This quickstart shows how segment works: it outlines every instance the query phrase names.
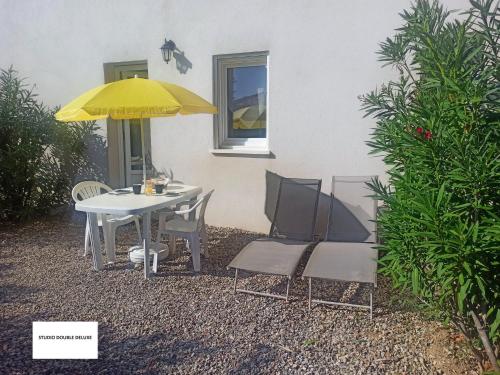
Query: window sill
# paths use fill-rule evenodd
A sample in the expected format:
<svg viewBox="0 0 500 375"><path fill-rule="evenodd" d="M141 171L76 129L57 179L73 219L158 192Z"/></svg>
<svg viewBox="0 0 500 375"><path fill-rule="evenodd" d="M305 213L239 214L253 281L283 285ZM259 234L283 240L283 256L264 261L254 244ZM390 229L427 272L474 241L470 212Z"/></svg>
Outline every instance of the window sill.
<svg viewBox="0 0 500 375"><path fill-rule="evenodd" d="M272 154L270 150L266 149L255 149L245 148L233 149L227 148L229 149L210 149L209 152L215 155L254 155L269 156Z"/></svg>

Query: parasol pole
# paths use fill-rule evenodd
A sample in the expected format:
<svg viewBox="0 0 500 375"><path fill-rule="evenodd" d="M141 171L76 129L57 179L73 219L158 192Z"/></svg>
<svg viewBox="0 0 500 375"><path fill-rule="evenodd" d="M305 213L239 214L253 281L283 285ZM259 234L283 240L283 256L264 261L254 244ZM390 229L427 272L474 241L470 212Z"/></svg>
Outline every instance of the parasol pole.
<svg viewBox="0 0 500 375"><path fill-rule="evenodd" d="M143 183L146 188L146 178L147 176L145 150L145 143L144 128L142 112L140 118L141 138L142 160L143 162Z"/></svg>

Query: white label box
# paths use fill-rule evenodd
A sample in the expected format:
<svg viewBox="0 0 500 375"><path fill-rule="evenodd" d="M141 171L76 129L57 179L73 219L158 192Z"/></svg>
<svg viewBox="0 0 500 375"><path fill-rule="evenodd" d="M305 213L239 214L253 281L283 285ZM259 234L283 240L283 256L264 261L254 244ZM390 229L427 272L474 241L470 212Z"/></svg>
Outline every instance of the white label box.
<svg viewBox="0 0 500 375"><path fill-rule="evenodd" d="M32 330L33 334L33 359L98 359L98 322L59 321L56 322L33 322Z"/></svg>

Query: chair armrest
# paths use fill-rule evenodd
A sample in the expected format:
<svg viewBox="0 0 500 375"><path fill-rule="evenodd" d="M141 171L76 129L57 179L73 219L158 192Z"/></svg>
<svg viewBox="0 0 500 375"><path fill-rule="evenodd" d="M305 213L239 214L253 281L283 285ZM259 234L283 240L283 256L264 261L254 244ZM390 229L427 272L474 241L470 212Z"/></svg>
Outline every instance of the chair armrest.
<svg viewBox="0 0 500 375"><path fill-rule="evenodd" d="M170 215L177 213L177 209L178 211L181 207L190 205L193 202L189 201L182 201L184 202L177 203L175 206L175 210L170 208L165 209L159 212L159 217L160 219L165 218Z"/></svg>
<svg viewBox="0 0 500 375"><path fill-rule="evenodd" d="M191 212L198 207L194 206L192 208L185 210L177 210L173 212L177 215L182 215L187 214Z"/></svg>
<svg viewBox="0 0 500 375"><path fill-rule="evenodd" d="M192 205L190 204L194 203L188 200L186 201L181 202L177 204L176 205L176 209L177 211L180 207Z"/></svg>
<svg viewBox="0 0 500 375"><path fill-rule="evenodd" d="M186 210L176 210L174 214L181 215L187 214L195 210L199 206L203 203L203 199L200 199L190 208ZM183 205L185 205L184 203Z"/></svg>

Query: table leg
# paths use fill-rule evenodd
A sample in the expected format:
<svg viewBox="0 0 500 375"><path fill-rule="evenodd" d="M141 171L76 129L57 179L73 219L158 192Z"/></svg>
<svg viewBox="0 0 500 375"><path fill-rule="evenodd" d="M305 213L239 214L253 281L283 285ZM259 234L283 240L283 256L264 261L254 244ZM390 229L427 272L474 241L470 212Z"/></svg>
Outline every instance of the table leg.
<svg viewBox="0 0 500 375"><path fill-rule="evenodd" d="M150 270L150 262L149 255L150 251L151 221L151 212L147 212L143 214L142 226L143 225L143 238L144 260L144 275L146 279L149 278Z"/></svg>
<svg viewBox="0 0 500 375"><path fill-rule="evenodd" d="M115 262L116 258L114 248L114 236L111 235L111 224L107 222L107 215L103 213L102 218L102 224L104 240L105 250L108 262L113 263Z"/></svg>
<svg viewBox="0 0 500 375"><path fill-rule="evenodd" d="M89 225L90 237L90 241L92 253L93 265L94 270L98 271L102 269L102 259L99 232L97 214L91 212L87 212L87 218Z"/></svg>

